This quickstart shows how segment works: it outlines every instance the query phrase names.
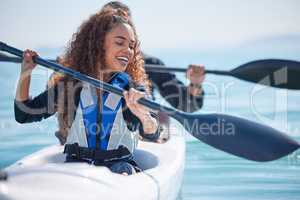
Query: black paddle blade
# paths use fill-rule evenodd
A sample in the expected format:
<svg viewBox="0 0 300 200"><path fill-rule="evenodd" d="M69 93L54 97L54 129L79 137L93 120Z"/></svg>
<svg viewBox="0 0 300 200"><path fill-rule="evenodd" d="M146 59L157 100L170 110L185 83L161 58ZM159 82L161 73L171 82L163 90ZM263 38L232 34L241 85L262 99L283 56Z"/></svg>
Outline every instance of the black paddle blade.
<svg viewBox="0 0 300 200"><path fill-rule="evenodd" d="M264 59L266 60L261 60L250 62L240 66L237 68L231 71L231 75L237 78L244 80L278 88L293 89L299 90L300 88L299 80L300 74L300 62L296 61L289 60L275 59Z"/></svg>
<svg viewBox="0 0 300 200"><path fill-rule="evenodd" d="M178 113L180 115L175 117L185 128L191 134L198 139L209 145L228 153L244 158L255 161L260 161L260 162L276 160L291 153L299 148L300 146L296 141L279 131L261 124L237 117L220 114L197 114L199 115L184 113Z"/></svg>

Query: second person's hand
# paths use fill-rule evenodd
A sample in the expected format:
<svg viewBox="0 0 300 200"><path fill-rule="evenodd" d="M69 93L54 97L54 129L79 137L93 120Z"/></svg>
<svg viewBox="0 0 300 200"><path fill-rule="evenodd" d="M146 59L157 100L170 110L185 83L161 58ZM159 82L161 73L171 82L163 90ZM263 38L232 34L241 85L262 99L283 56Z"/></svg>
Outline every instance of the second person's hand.
<svg viewBox="0 0 300 200"><path fill-rule="evenodd" d="M189 93L194 96L198 96L202 94L202 84L205 78L205 69L204 65L189 65L186 75L186 77L190 80L190 84L188 88Z"/></svg>
<svg viewBox="0 0 300 200"><path fill-rule="evenodd" d="M189 65L187 71L186 76L190 81L193 84L197 84L201 85L203 82L205 78L205 69L204 65Z"/></svg>

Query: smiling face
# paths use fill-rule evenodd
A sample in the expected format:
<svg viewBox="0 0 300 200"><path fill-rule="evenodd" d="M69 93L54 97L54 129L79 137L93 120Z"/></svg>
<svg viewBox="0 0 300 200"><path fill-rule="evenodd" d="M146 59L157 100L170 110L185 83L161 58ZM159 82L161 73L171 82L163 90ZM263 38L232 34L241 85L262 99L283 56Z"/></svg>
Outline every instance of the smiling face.
<svg viewBox="0 0 300 200"><path fill-rule="evenodd" d="M127 24L122 23L117 25L106 35L104 43L105 55L105 68L113 72L124 71L125 71L130 61L132 61L134 53L135 40L134 33L131 27Z"/></svg>

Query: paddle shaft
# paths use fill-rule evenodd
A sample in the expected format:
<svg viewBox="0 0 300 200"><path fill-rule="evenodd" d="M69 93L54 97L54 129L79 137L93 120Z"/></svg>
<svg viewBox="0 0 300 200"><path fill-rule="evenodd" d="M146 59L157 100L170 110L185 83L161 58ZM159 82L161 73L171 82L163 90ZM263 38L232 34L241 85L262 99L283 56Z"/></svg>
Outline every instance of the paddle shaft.
<svg viewBox="0 0 300 200"><path fill-rule="evenodd" d="M8 56L4 54L0 53L0 61L7 62L18 63L22 63L22 58L20 57L16 57ZM48 61L53 62L57 62L56 60L52 59L45 59Z"/></svg>
<svg viewBox="0 0 300 200"><path fill-rule="evenodd" d="M157 65L145 64L145 67L147 71L149 71L166 72L166 73L171 71L174 72L181 72L185 73L187 70L184 68L170 67L162 65ZM205 73L220 75L227 75L231 76L232 75L231 71L215 70L205 70Z"/></svg>
<svg viewBox="0 0 300 200"><path fill-rule="evenodd" d="M183 68L171 67L166 66L162 65L159 65L145 64L145 67L147 71L156 72L167 72L165 73L174 72L180 72L185 73L186 71L187 70ZM8 56L5 55L0 53L0 61L17 63L21 63L22 62L22 58L18 57L14 57ZM215 70L205 70L206 75L207 74L226 75L231 76L233 75L231 71ZM56 60L52 59L45 59L48 61L53 62L57 62Z"/></svg>
<svg viewBox="0 0 300 200"><path fill-rule="evenodd" d="M36 63L47 68L72 76L73 78L81 81L86 82L96 87L116 94L120 96L124 96L123 95L124 90L113 86L104 82L86 75L69 68L64 67L56 63L43 59L39 57L34 57L33 59L35 63ZM140 98L138 102L143 105L154 110L159 111L165 112L169 114L169 116L176 118L176 115L178 111L173 108L161 105L153 101L144 98ZM2 50L17 56L19 57L23 57L23 51L13 47L7 45L7 44L0 42L0 50Z"/></svg>
<svg viewBox="0 0 300 200"><path fill-rule="evenodd" d="M299 78L300 74L300 62L291 60L277 59L266 59L262 60L258 60L246 63L236 68L229 71L219 70L205 70L205 74L210 74L230 76L237 78L241 80L247 81L273 87L280 88L289 89L300 90ZM158 72L162 73L177 72L186 72L186 69L182 68L170 67L162 65L145 64L145 67L148 72ZM6 56L6 55L0 53L0 61L13 62L18 63L22 62L22 58ZM51 60L47 60L51 62L56 62L56 60Z"/></svg>

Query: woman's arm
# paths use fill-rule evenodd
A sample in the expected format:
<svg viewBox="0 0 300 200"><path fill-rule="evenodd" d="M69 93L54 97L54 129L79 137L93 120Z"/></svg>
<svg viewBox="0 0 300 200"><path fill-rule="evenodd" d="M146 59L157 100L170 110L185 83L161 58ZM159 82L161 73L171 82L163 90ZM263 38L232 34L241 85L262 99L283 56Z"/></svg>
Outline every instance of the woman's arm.
<svg viewBox="0 0 300 200"><path fill-rule="evenodd" d="M35 56L37 56L37 53L33 51L29 50L25 50L24 54L23 55L23 61L21 65L21 71L17 87L15 99L18 101L24 101L29 99L29 92L31 76L32 71L36 66L32 58Z"/></svg>
<svg viewBox="0 0 300 200"><path fill-rule="evenodd" d="M142 124L143 130L144 133L147 134L155 134L157 132L158 128L158 122L156 118L152 115L150 113L145 115L137 118L141 119L140 120Z"/></svg>
<svg viewBox="0 0 300 200"><path fill-rule="evenodd" d="M31 76L32 71L36 66L32 58L38 55L34 52L29 50L24 51L23 59L24 57L21 67L21 71L20 76L17 87L15 99L14 103L15 117L16 121L20 123L27 123L37 121L39 121L52 115L55 113L54 104L57 98L57 91L56 87L50 88L33 99L29 99L29 92Z"/></svg>
<svg viewBox="0 0 300 200"><path fill-rule="evenodd" d="M33 99L29 99L22 101L15 99L14 104L14 106L15 120L20 123L28 123L40 121L49 117L53 115L56 111L57 97L58 95L57 86L50 88L45 91L34 98Z"/></svg>

